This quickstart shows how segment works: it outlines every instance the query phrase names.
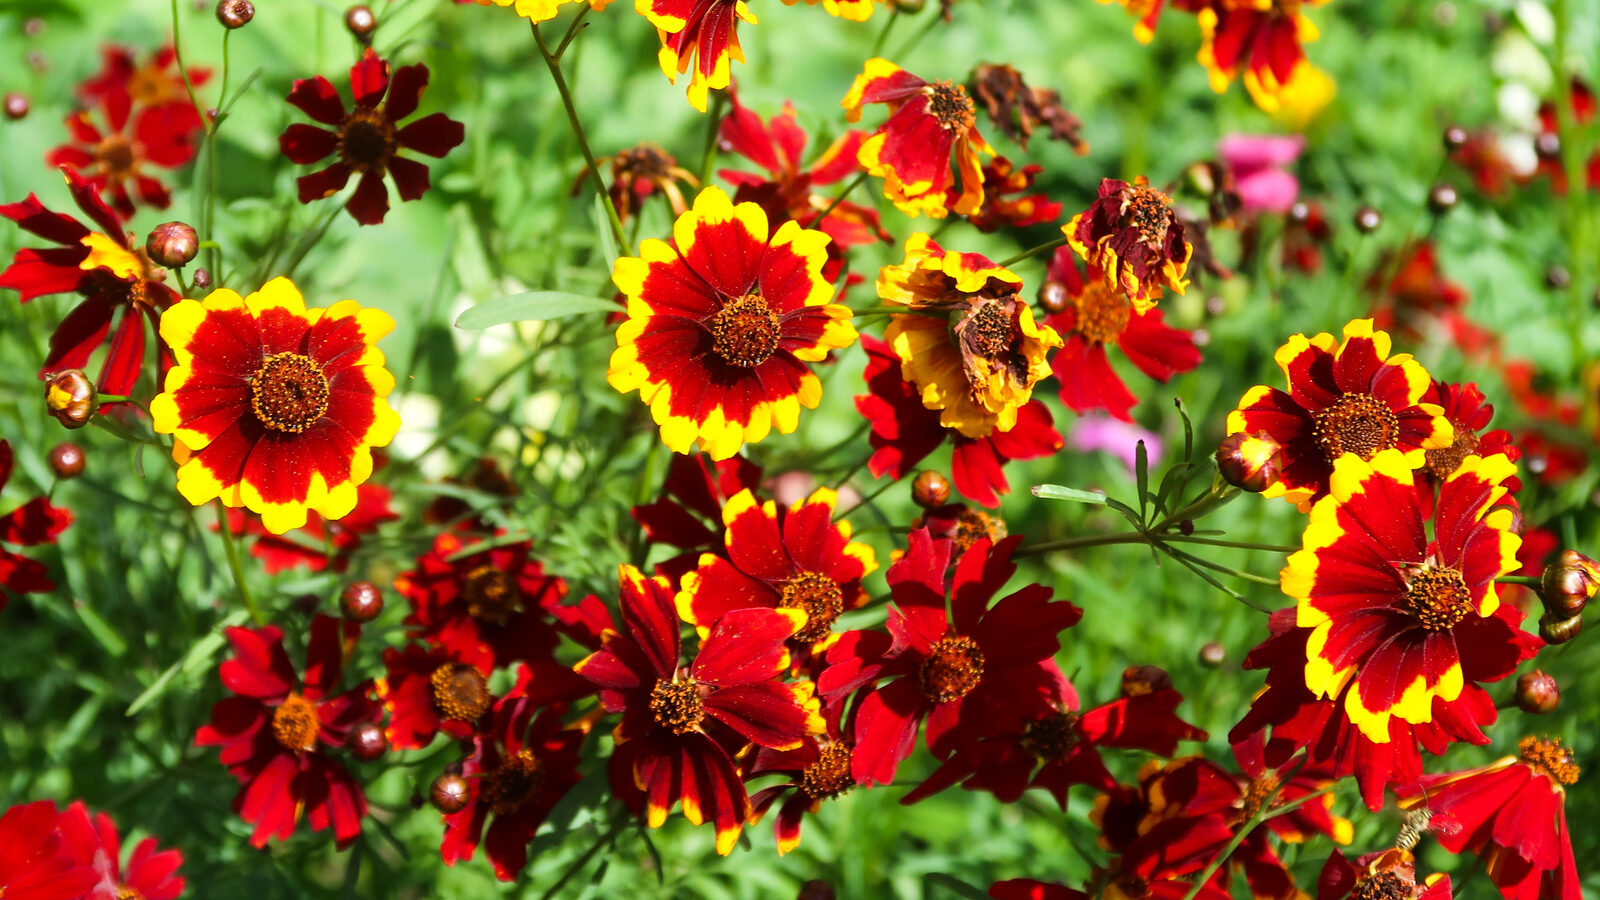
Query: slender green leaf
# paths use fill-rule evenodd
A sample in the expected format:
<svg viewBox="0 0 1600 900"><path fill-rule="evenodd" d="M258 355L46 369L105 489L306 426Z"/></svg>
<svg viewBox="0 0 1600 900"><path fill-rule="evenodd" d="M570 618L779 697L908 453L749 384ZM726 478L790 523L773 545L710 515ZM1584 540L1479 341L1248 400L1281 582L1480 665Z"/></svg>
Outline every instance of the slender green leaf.
<svg viewBox="0 0 1600 900"><path fill-rule="evenodd" d="M1146 521L1150 498L1149 489L1149 465L1148 452L1145 442L1141 439L1136 444L1136 460L1135 469L1141 521Z"/></svg>
<svg viewBox="0 0 1600 900"><path fill-rule="evenodd" d="M619 311L619 307L611 301L563 292L549 291L532 291L493 298L463 312L455 322L455 327L466 330L473 330L522 321L557 319L579 314L612 312Z"/></svg>
<svg viewBox="0 0 1600 900"><path fill-rule="evenodd" d="M972 900L989 900L989 895L981 890L943 873L928 873L924 879L928 887L937 886L954 895Z"/></svg>
<svg viewBox="0 0 1600 900"><path fill-rule="evenodd" d="M1095 491L1086 491L1053 484L1034 485L1031 490L1034 496L1044 499L1066 500L1097 505L1107 505L1107 496L1103 492Z"/></svg>

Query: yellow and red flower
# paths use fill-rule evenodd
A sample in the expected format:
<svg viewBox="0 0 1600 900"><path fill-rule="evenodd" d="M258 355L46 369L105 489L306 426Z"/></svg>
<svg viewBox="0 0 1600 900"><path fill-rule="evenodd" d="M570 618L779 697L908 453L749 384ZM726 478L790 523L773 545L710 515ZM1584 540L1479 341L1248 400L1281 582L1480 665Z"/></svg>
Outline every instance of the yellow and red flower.
<svg viewBox="0 0 1600 900"><path fill-rule="evenodd" d="M635 10L656 27L662 45L658 55L659 66L672 84L676 84L677 77L693 70L687 90L687 98L692 106L702 113L706 111L709 90L727 89L731 83L731 63L745 61L736 29L740 21L753 25L758 22L743 0L635 0Z"/></svg>
<svg viewBox="0 0 1600 900"><path fill-rule="evenodd" d="M1439 485L1451 476L1468 456L1488 457L1502 455L1514 463L1520 458L1520 451L1512 444L1510 433L1502 429L1485 431L1495 411L1475 383L1455 384L1432 380L1422 401L1437 405L1452 426L1453 438L1450 447L1426 450L1425 464L1416 475L1425 513L1431 511L1433 499ZM1503 502L1515 504L1515 493L1521 489L1520 479L1513 476L1506 481L1508 494Z"/></svg>
<svg viewBox="0 0 1600 900"><path fill-rule="evenodd" d="M474 2L481 6L513 7L516 14L535 23L546 21L558 15L564 5L586 1L584 0L454 0L458 4L463 5ZM609 4L610 0L587 0L592 9L600 10Z"/></svg>
<svg viewBox="0 0 1600 900"><path fill-rule="evenodd" d="M332 828L339 848L347 847L359 834L368 807L361 786L325 748L343 748L353 727L380 719L382 708L367 698L371 682L338 693L343 657L342 641L355 639L359 627L320 614L311 621L305 681L298 676L283 647L283 634L277 627L229 628L224 632L235 653L219 667L220 678L233 695L214 704L210 722L197 730L195 746L221 746L220 760L243 786L234 803L234 810L255 827L249 843L258 849L270 839L288 840L303 815L315 831Z"/></svg>
<svg viewBox="0 0 1600 900"><path fill-rule="evenodd" d="M613 734L617 744L609 765L613 788L636 814L643 813L650 828L661 826L674 803L681 800L684 816L697 825L709 818L715 826L717 852L729 854L751 813L750 802L731 755L748 744L779 750L799 748L805 735L822 733L824 725L809 681L787 684L777 680L791 665L786 642L805 626L808 617L802 609L745 608L725 613L710 629L691 664L681 664L681 631L670 583L665 577L647 577L630 565L620 568L622 618L627 632L607 629L601 649L578 663L573 670L598 686L605 710L623 715Z"/></svg>
<svg viewBox="0 0 1600 900"><path fill-rule="evenodd" d="M907 551L887 573L893 601L886 632L855 630L842 635L827 654L828 667L819 675L818 690L833 709L855 695L852 776L863 784L890 784L900 763L912 753L918 732L926 721L925 742L938 758L946 758L964 743L1020 729L1041 694L1062 677L1052 658L1060 646L1059 633L1079 621L1083 611L1069 602L1053 600L1048 586L1028 585L989 605L989 601L1017 569L1010 558L1021 537L1006 539L995 545L982 538L959 556L948 591L945 577L955 545L919 529L911 532Z"/></svg>
<svg viewBox="0 0 1600 900"><path fill-rule="evenodd" d="M1133 184L1109 178L1101 181L1096 200L1083 212L1078 214L1061 229L1073 250L1098 271L1108 289L1121 289L1133 303L1135 310L1142 312L1154 306L1163 287L1182 295L1188 282L1184 277L1195 248L1185 239L1185 228L1167 195L1150 187L1145 176L1139 176Z"/></svg>
<svg viewBox="0 0 1600 900"><path fill-rule="evenodd" d="M980 231L990 233L1005 228L1020 228L1056 220L1060 216L1062 204L1049 200L1045 194L1033 194L1012 198L1011 195L1020 194L1032 189L1034 180L1042 170L1040 166L1032 164L1017 168L1007 157L999 156L984 164L982 171L985 198L981 205L969 215L969 222ZM958 199L952 187L951 204Z"/></svg>
<svg viewBox="0 0 1600 900"><path fill-rule="evenodd" d="M751 797L752 815L751 824L755 824L786 794L773 823L777 854L784 855L799 845L804 814L818 812L823 801L843 796L858 786L851 772L852 751L849 744L833 726L826 735L807 736L800 747L789 750L759 748L744 770L747 780L770 775L788 776L789 781L764 788Z"/></svg>
<svg viewBox="0 0 1600 900"><path fill-rule="evenodd" d="M464 140L464 126L439 111L400 127L399 123L416 112L430 73L423 63L401 67L390 76L389 64L369 48L351 68L351 89L354 106L348 113L334 85L321 75L295 81L286 100L329 130L304 123L292 123L279 138L280 150L291 162L305 166L336 155L338 160L320 171L297 178L299 201L307 204L342 191L353 174L361 176L345 210L361 225L381 224L388 210L388 194L382 178L386 173L392 176L402 201L419 200L431 186L427 165L397 154L402 148L440 159Z"/></svg>
<svg viewBox="0 0 1600 900"><path fill-rule="evenodd" d="M1315 697L1343 701L1344 714L1370 741L1389 741L1391 717L1419 726L1434 720L1435 698L1448 704L1460 698L1465 682L1463 659L1484 660L1519 656L1519 642L1495 613L1500 605L1494 579L1520 567L1515 555L1521 539L1511 531L1513 512L1496 508L1517 469L1505 456L1467 456L1442 484L1428 533L1417 494L1413 470L1400 450L1388 448L1366 461L1349 452L1336 461L1328 495L1312 508L1301 550L1291 555L1280 577L1284 593L1298 600L1296 626L1310 629L1304 671L1306 685Z"/></svg>
<svg viewBox="0 0 1600 900"><path fill-rule="evenodd" d="M302 295L288 279L280 276L244 298L228 288L214 291L202 301L185 299L162 315L160 330L178 363L167 373L165 390L150 403L155 432L174 435L178 491L195 506L218 498L226 507L245 508L260 515L265 528L276 535L306 525L308 510L332 521L354 510L358 487L373 471L371 448L389 444L400 421L385 399L395 385L375 342L395 327L388 314L346 299L329 308L306 308Z"/></svg>
<svg viewBox="0 0 1600 900"><path fill-rule="evenodd" d="M725 554L723 512L727 499L745 490L755 490L761 482L761 468L739 456L709 464L703 456L674 456L669 464L660 499L652 503L632 507L631 514L640 525L648 542L665 544L681 551L677 555L654 566L656 574L665 575L675 582L697 567L703 553Z"/></svg>
<svg viewBox="0 0 1600 900"><path fill-rule="evenodd" d="M1582 892L1570 838L1565 808L1566 789L1576 783L1581 772L1570 749L1557 740L1526 737L1519 742L1519 755L1470 770L1425 776L1412 786L1401 789L1400 803L1403 809L1424 805L1433 816L1449 816L1458 827L1436 833L1439 844L1453 853L1473 852L1484 858L1488 875L1507 900L1580 900Z"/></svg>
<svg viewBox="0 0 1600 900"><path fill-rule="evenodd" d="M842 102L849 122L858 122L864 104L883 103L890 110L887 122L863 142L858 153L859 162L871 175L885 178L885 195L906 214L945 217L950 210L964 215L976 212L984 202L984 181L979 154L995 153L976 128L974 106L964 87L948 81L928 82L880 57L868 60ZM960 177L960 191L953 189L952 154Z"/></svg>
<svg viewBox="0 0 1600 900"><path fill-rule="evenodd" d="M607 377L613 388L625 394L637 389L660 427L662 439L673 450L686 454L696 442L717 461L731 457L745 444L762 440L773 427L786 434L797 428L800 407L815 408L821 399L821 382L806 363L823 361L830 350L846 348L857 339L848 308L831 302L834 289L821 275L829 237L790 220L771 233L766 213L754 203L733 204L726 193L715 187L700 192L691 210L676 220L673 243L651 239L641 243L640 256L617 259L612 279L628 300L628 320L619 327Z"/></svg>
<svg viewBox="0 0 1600 900"><path fill-rule="evenodd" d="M842 612L859 607L869 599L860 581L878 567L872 547L850 540L850 523L833 521L838 496L830 489L820 488L809 497L781 510L773 500L760 505L748 488L733 496L722 509L727 555L703 554L696 571L685 574L675 603L680 617L706 635L724 615L738 609L754 607L803 610L808 618L791 640L796 650L823 650L833 642L832 624Z"/></svg>
<svg viewBox="0 0 1600 900"><path fill-rule="evenodd" d="M1141 43L1149 44L1152 40L1164 7L1166 0L1098 0L1103 4L1117 3L1127 8L1128 12L1138 19L1134 27L1135 38ZM1193 12L1192 5L1198 0L1175 0L1174 7Z"/></svg>
<svg viewBox="0 0 1600 900"><path fill-rule="evenodd" d="M1209 0L1196 11L1204 42L1197 58L1209 70L1212 89L1221 94L1235 78L1241 78L1254 102L1269 113L1286 106L1294 106L1302 95L1316 89L1317 79L1326 77L1307 61L1302 45L1320 37L1317 27L1301 12L1304 6L1320 5L1328 0Z"/></svg>
<svg viewBox="0 0 1600 900"><path fill-rule="evenodd" d="M183 861L182 853L176 849L158 850L156 837L147 837L136 845L126 867L122 866L121 843L115 823L104 811L91 817L83 801L74 801L61 815L57 825L62 845L62 855L78 866L94 873L98 881L94 890L83 894L62 894L89 900L176 900L183 892L186 879L176 874ZM17 890L13 896L41 896Z"/></svg>
<svg viewBox="0 0 1600 900"><path fill-rule="evenodd" d="M816 6L820 2L826 12L833 16L851 21L862 22L869 19L877 5L889 5L889 0L803 0L808 6ZM787 5L792 6L801 0L782 0Z"/></svg>
<svg viewBox="0 0 1600 900"><path fill-rule="evenodd" d="M83 213L102 230L94 231L74 217L46 209L33 193L20 203L0 204L0 216L13 220L21 228L61 246L54 248L25 248L18 251L7 269L0 273L0 287L18 290L22 303L47 294L75 292L86 298L62 320L51 338L49 352L40 371L41 375L85 366L110 334L110 349L102 365L98 390L120 396L131 396L146 360L146 318L155 330L160 313L179 298L164 282L165 274L130 237L92 183L70 169L61 170L69 190ZM113 333L112 323L120 316Z"/></svg>
<svg viewBox="0 0 1600 900"><path fill-rule="evenodd" d="M487 546L474 552L476 542L448 532L435 538L432 548L417 559L415 568L396 576L395 589L410 602L412 609L405 621L413 637L464 660L482 663L485 669L507 666L518 660L532 662L546 658L559 642L549 620L550 611L560 604L569 589L561 578L545 573L541 562L531 558L532 544L528 541Z"/></svg>
<svg viewBox="0 0 1600 900"><path fill-rule="evenodd" d="M4 545L31 546L54 542L59 534L72 523L73 518L70 510L52 505L47 497L37 497L0 517L0 590L0 609L4 609L10 594L35 593L53 591L55 586L43 564L7 549ZM4 488L14 471L14 454L9 441L0 438L0 489Z"/></svg>
<svg viewBox="0 0 1600 900"><path fill-rule="evenodd" d="M1030 401L1035 383L1050 374L1047 352L1063 345L1060 336L1047 325L1036 323L1030 306L1021 298L1022 279L979 254L947 252L926 234L916 233L908 240L905 263L881 268L877 283L879 297L891 303L904 305L914 312L893 315L884 336L900 360L902 378L914 384L926 409L941 410L940 423L972 439L1016 428L1019 410Z"/></svg>
<svg viewBox="0 0 1600 900"><path fill-rule="evenodd" d="M1316 894L1317 900L1341 900L1352 895L1358 898L1384 897L1393 900L1451 900L1452 888L1449 875L1436 873L1419 882L1416 877L1415 860L1410 851L1397 847L1360 856L1353 865L1338 848L1332 852L1319 877Z"/></svg>
<svg viewBox="0 0 1600 900"><path fill-rule="evenodd" d="M272 574L300 567L317 573L328 569L341 573L348 570L352 555L359 550L366 536L374 532L381 523L398 520L400 516L390 505L392 491L382 486L369 483L357 486L357 504L349 514L337 521L327 521L314 511L307 511L307 524L296 532L276 536L265 529L258 518L239 509L226 510L227 525L235 535L249 535L255 538L250 547L250 554L260 560L265 573Z"/></svg>
<svg viewBox="0 0 1600 900"><path fill-rule="evenodd" d="M1281 480L1262 493L1265 497L1283 497L1304 511L1327 492L1336 461L1346 453L1367 461L1383 450L1399 449L1405 465L1413 469L1424 467L1428 450L1450 448L1454 431L1440 406L1423 400L1431 382L1427 371L1408 354L1390 355L1391 343L1388 333L1374 330L1371 319L1359 319L1346 324L1342 342L1325 332L1309 338L1297 333L1274 356L1286 379L1288 392L1261 385L1248 390L1227 420L1228 432L1264 433L1278 442L1283 452Z"/></svg>
<svg viewBox="0 0 1600 900"><path fill-rule="evenodd" d="M876 479L887 476L898 481L947 440L952 445L951 474L956 491L968 499L991 508L999 505L1001 496L1011 490L1003 468L1010 461L1046 457L1062 449L1063 437L1054 427L1050 410L1039 400L1030 400L1018 410L1017 423L1010 431L994 431L983 438L971 438L941 424L939 411L924 407L917 389L901 377L901 362L886 343L865 335L861 340L869 358L864 374L868 393L854 396L857 411L871 422L869 441L874 450L867 467Z"/></svg>
<svg viewBox="0 0 1600 900"><path fill-rule="evenodd" d="M1109 284L1093 263L1087 263L1087 277L1080 273L1071 248L1058 248L1051 262L1045 290L1061 289L1067 302L1063 310L1046 318L1045 322L1064 337L1064 345L1052 360L1052 369L1060 383L1060 400L1079 414L1102 408L1123 421L1132 421L1129 411L1138 401L1110 365L1106 348L1116 345L1141 372L1163 383L1196 367L1202 359L1192 332L1175 329L1165 324L1162 311L1152 308L1140 312L1117 284Z"/></svg>

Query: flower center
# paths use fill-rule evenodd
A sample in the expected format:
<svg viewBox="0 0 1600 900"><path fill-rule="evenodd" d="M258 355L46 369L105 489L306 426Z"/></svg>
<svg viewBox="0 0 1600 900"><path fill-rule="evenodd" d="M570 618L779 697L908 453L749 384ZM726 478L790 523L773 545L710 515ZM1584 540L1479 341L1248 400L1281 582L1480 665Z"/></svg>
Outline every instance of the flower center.
<svg viewBox="0 0 1600 900"><path fill-rule="evenodd" d="M341 160L359 172L373 170L382 172L398 147L395 128L381 108L370 109L358 107L346 117L339 130L338 152Z"/></svg>
<svg viewBox="0 0 1600 900"><path fill-rule="evenodd" d="M468 613L477 620L496 625L505 625L515 613L520 612L521 592L508 574L485 563L467 573L462 589L462 596L466 602Z"/></svg>
<svg viewBox="0 0 1600 900"><path fill-rule="evenodd" d="M675 164L675 160L659 148L648 145L640 145L623 151L618 155L613 165L614 174L627 174L639 179L654 180L666 179L669 175L669 171Z"/></svg>
<svg viewBox="0 0 1600 900"><path fill-rule="evenodd" d="M950 131L963 132L971 128L975 123L974 107L963 86L955 85L950 80L941 80L922 89L928 94L928 110L938 121L941 127Z"/></svg>
<svg viewBox="0 0 1600 900"><path fill-rule="evenodd" d="M1395 446L1399 425L1396 414L1390 407L1369 394L1344 393L1332 404L1314 413L1313 439L1322 450L1328 463L1332 463L1345 453L1354 453L1364 460L1369 460L1378 452Z"/></svg>
<svg viewBox="0 0 1600 900"><path fill-rule="evenodd" d="M1047 762L1063 759L1080 738L1077 728L1080 716L1064 711L1057 711L1045 717L1028 723L1020 740L1021 747L1041 762Z"/></svg>
<svg viewBox="0 0 1600 900"><path fill-rule="evenodd" d="M1241 802L1241 809L1239 815L1239 822L1251 821L1259 813L1269 797L1273 797L1271 805L1278 806L1282 799L1274 795L1282 783L1276 773L1268 772L1251 781L1245 790Z"/></svg>
<svg viewBox="0 0 1600 900"><path fill-rule="evenodd" d="M703 701L697 685L693 681L675 682L661 678L652 690L650 698L650 708L657 724L680 735L697 730L704 717Z"/></svg>
<svg viewBox="0 0 1600 900"><path fill-rule="evenodd" d="M1353 900L1409 900L1414 892L1411 886L1406 884L1398 875L1391 871L1382 871L1359 882L1353 893Z"/></svg>
<svg viewBox="0 0 1600 900"><path fill-rule="evenodd" d="M821 800L839 796L848 792L856 785L851 776L852 750L844 743L832 743L820 747L818 759L803 770L801 778L800 791L813 800Z"/></svg>
<svg viewBox="0 0 1600 900"><path fill-rule="evenodd" d="M252 409L262 425L273 430L291 433L303 432L323 416L329 407L329 384L319 365L308 357L291 351L268 356L250 380Z"/></svg>
<svg viewBox="0 0 1600 900"><path fill-rule="evenodd" d="M542 791L545 781L544 774L537 758L530 750L524 749L515 754L504 757L496 769L482 775L480 782L480 795L498 816L514 813Z"/></svg>
<svg viewBox="0 0 1600 900"><path fill-rule="evenodd" d="M1132 305L1122 291L1108 287L1099 281L1085 285L1081 294L1074 299L1077 309L1076 330L1091 342L1110 343L1118 339L1131 321Z"/></svg>
<svg viewBox="0 0 1600 900"><path fill-rule="evenodd" d="M713 337L713 350L729 364L748 368L758 366L772 356L776 350L781 336L781 327L779 317L759 294L751 294L727 304L712 318L710 326Z"/></svg>
<svg viewBox="0 0 1600 900"><path fill-rule="evenodd" d="M297 693L290 693L279 707L274 710L271 725L273 736L283 748L293 751L308 751L314 748L318 734L320 722L315 705Z"/></svg>
<svg viewBox="0 0 1600 900"><path fill-rule="evenodd" d="M163 70L155 65L148 65L135 70L129 77L126 87L135 106L155 106L184 99L183 91L174 84L173 80L166 76Z"/></svg>
<svg viewBox="0 0 1600 900"><path fill-rule="evenodd" d="M115 900L144 900L142 893L132 886L124 885L118 887L115 896Z"/></svg>
<svg viewBox="0 0 1600 900"><path fill-rule="evenodd" d="M1134 185L1124 190L1119 225L1123 228L1133 227L1139 232L1140 240L1151 247L1159 249L1165 242L1167 232L1172 222L1170 200L1164 193L1142 185Z"/></svg>
<svg viewBox="0 0 1600 900"><path fill-rule="evenodd" d="M843 610L843 596L841 588L832 578L817 572L805 571L782 586L778 607L788 609L802 609L808 614L808 621L794 636L794 640L803 643L815 642L828 634L831 626Z"/></svg>
<svg viewBox="0 0 1600 900"><path fill-rule="evenodd" d="M958 515L954 533L951 537L957 547L963 551L971 548L978 540L986 538L993 542L1003 539L1008 533L1004 520L967 506Z"/></svg>
<svg viewBox="0 0 1600 900"><path fill-rule="evenodd" d="M1009 351L1013 341L1014 328L1012 319L1007 313L1008 304L985 299L977 309L966 316L961 328L962 338L968 350L974 355L984 359L993 360L1000 358Z"/></svg>
<svg viewBox="0 0 1600 900"><path fill-rule="evenodd" d="M1454 569L1433 567L1424 565L1410 573L1407 583L1407 593L1402 605L1422 627L1431 631L1448 630L1474 610L1474 605L1462 574Z"/></svg>
<svg viewBox="0 0 1600 900"><path fill-rule="evenodd" d="M435 707L444 718L466 722L475 721L491 707L492 699L485 676L474 667L465 663L451 662L437 667L430 677L432 696Z"/></svg>
<svg viewBox="0 0 1600 900"><path fill-rule="evenodd" d="M1460 422L1451 419L1451 424L1454 430L1454 439L1451 447L1424 451L1427 469L1439 479L1445 479L1455 472L1465 458L1477 451L1480 442L1478 435Z"/></svg>
<svg viewBox="0 0 1600 900"><path fill-rule="evenodd" d="M1541 772L1560 785L1571 785L1577 783L1580 773L1580 767L1575 763L1572 751L1557 739L1540 739L1532 737L1524 737L1519 743L1519 749L1522 761L1537 771Z"/></svg>
<svg viewBox="0 0 1600 900"><path fill-rule="evenodd" d="M132 143L129 139L119 134L113 134L102 141L95 149L94 156L100 170L112 182L120 181L132 175L137 159Z"/></svg>
<svg viewBox="0 0 1600 900"><path fill-rule="evenodd" d="M979 684L984 670L984 656L974 640L961 635L949 635L937 642L919 668L919 681L924 696L936 703L950 702L965 696Z"/></svg>

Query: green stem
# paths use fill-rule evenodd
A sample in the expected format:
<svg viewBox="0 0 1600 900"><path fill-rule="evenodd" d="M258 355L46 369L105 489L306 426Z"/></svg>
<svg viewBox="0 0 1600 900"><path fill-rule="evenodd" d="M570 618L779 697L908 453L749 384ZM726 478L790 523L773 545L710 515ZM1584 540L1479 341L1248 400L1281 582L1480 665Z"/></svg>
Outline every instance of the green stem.
<svg viewBox="0 0 1600 900"><path fill-rule="evenodd" d="M537 23L532 23L531 27L535 40L560 95L568 120L608 216L615 241L624 255L632 256L633 252L617 210L611 200L577 113L570 88L561 70L559 60L552 54Z"/></svg>
<svg viewBox="0 0 1600 900"><path fill-rule="evenodd" d="M944 318L948 316L950 311L946 309L932 308L920 308L900 305L867 307L853 312L854 317L862 317L880 315L900 315L904 314L919 315Z"/></svg>
<svg viewBox="0 0 1600 900"><path fill-rule="evenodd" d="M702 186L711 184L718 142L719 128L727 101L726 91L717 91L713 93L710 105L700 173L700 182Z"/></svg>
<svg viewBox="0 0 1600 900"><path fill-rule="evenodd" d="M1569 330L1573 373L1581 375L1586 355L1583 324L1590 314L1583 296L1588 279L1589 249L1586 240L1586 200L1588 196L1585 156L1574 111L1573 83L1567 65L1570 24L1569 0L1555 0L1552 11L1555 20L1554 63L1552 68L1558 81L1557 117L1561 164L1566 177L1566 223L1567 263L1571 271L1569 287L1572 325Z"/></svg>
<svg viewBox="0 0 1600 900"><path fill-rule="evenodd" d="M825 210L806 227L811 228L820 228L821 224L840 206L847 196L851 192L868 177L868 173L864 171L855 176L834 198Z"/></svg>
<svg viewBox="0 0 1600 900"><path fill-rule="evenodd" d="M867 505L895 484L899 483L899 479L891 479L886 481L851 507L834 515L834 521L838 521L846 518ZM841 481L839 487L843 487L845 482Z"/></svg>
<svg viewBox="0 0 1600 900"><path fill-rule="evenodd" d="M560 894L561 889L603 849L613 843L629 821L629 817L623 813L615 813L615 821L608 831L599 837L562 875L542 896L542 900L551 900Z"/></svg>
<svg viewBox="0 0 1600 900"><path fill-rule="evenodd" d="M1537 591L1542 587L1542 579L1538 576L1529 576L1507 575L1496 579L1498 583L1517 585L1529 588Z"/></svg>
<svg viewBox="0 0 1600 900"><path fill-rule="evenodd" d="M1214 546L1282 553L1291 553L1299 551L1301 547L1264 543L1233 541L1190 535L1174 534L1167 534L1160 537L1162 541L1201 544Z"/></svg>
<svg viewBox="0 0 1600 900"><path fill-rule="evenodd" d="M1059 247L1068 243L1069 238L1064 235L1059 238L1034 247L1001 261L998 265L1002 267L1008 267L1043 252Z"/></svg>
<svg viewBox="0 0 1600 900"><path fill-rule="evenodd" d="M236 540L233 534L226 509L219 500L216 505L219 519L219 527L228 564L237 589L245 604L251 618L257 625L266 625L266 620L254 600L247 586Z"/></svg>
<svg viewBox="0 0 1600 900"><path fill-rule="evenodd" d="M845 487L849 482L859 471L865 467L871 456L867 456L860 459L849 468L838 481L835 486L836 491Z"/></svg>
<svg viewBox="0 0 1600 900"><path fill-rule="evenodd" d="M880 58L891 30L901 14L901 8L896 4L892 9L888 19L878 36L874 44L871 56Z"/></svg>
<svg viewBox="0 0 1600 900"><path fill-rule="evenodd" d="M1149 532L1131 532L1082 536L1051 541L1020 548L1013 556L1018 559L1052 552L1115 544L1154 544L1160 542L1200 544L1238 549L1244 549L1283 553L1295 552L1301 548L1282 545L1226 540L1172 533L1162 533L1154 529ZM1227 570L1232 574L1239 574L1252 580L1262 580L1263 576L1252 576ZM1275 580L1262 582L1276 584Z"/></svg>
<svg viewBox="0 0 1600 900"><path fill-rule="evenodd" d="M585 4L574 18L556 49L554 55L558 62L563 58L566 51L577 35L584 20L593 8Z"/></svg>

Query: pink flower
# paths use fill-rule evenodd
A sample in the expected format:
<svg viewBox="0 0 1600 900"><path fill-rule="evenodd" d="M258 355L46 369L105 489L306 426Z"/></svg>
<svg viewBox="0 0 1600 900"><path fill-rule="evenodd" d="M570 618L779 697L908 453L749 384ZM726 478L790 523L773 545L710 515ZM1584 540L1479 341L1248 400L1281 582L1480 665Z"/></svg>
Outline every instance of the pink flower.
<svg viewBox="0 0 1600 900"><path fill-rule="evenodd" d="M1257 212L1286 213L1298 198L1298 180L1283 168L1296 160L1304 145L1304 137L1297 135L1290 136L1231 134L1222 139L1219 145L1219 154L1233 177L1243 212Z"/></svg>
<svg viewBox="0 0 1600 900"><path fill-rule="evenodd" d="M1101 451L1113 454L1125 464L1131 475L1136 469L1136 445L1142 440L1146 446L1149 467L1154 468L1158 466L1163 455L1163 447L1158 435L1134 424L1103 415L1084 415L1079 418L1067 436L1068 447L1081 452Z"/></svg>

